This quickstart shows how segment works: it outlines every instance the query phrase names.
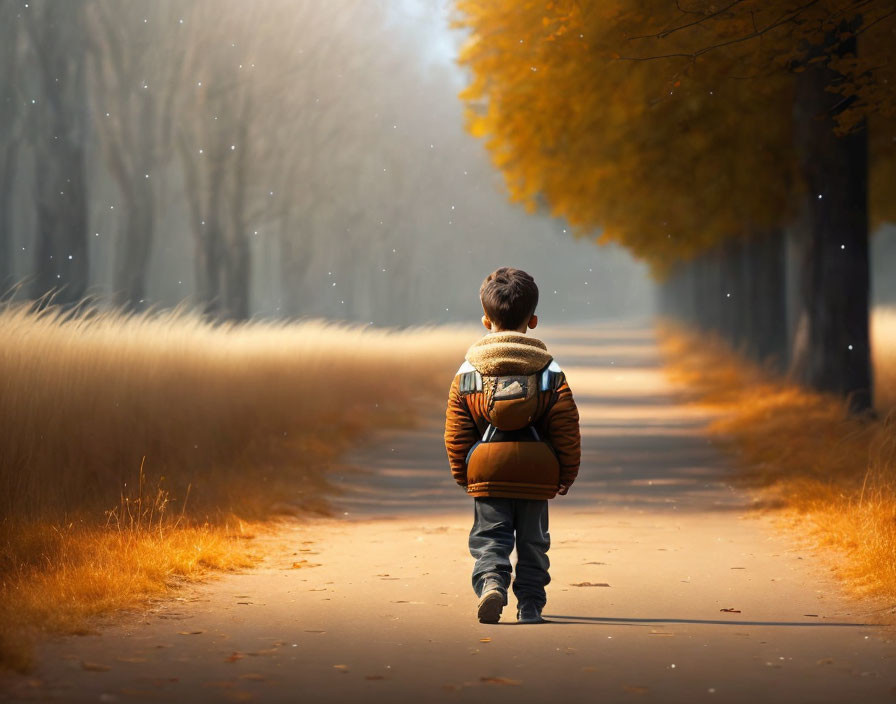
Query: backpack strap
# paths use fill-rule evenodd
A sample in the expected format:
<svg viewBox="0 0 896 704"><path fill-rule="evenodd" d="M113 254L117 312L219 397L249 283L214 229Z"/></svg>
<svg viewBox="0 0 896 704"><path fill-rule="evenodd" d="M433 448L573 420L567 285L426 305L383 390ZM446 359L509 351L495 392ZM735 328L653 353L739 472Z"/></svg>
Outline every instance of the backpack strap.
<svg viewBox="0 0 896 704"><path fill-rule="evenodd" d="M562 384L565 376L560 366L553 359L539 374L540 383L539 388L540 391L556 391Z"/></svg>
<svg viewBox="0 0 896 704"><path fill-rule="evenodd" d="M565 375L560 366L553 359L548 365L539 372L539 390L543 392L551 392L548 400L545 406L533 423L537 423L544 419L556 401L559 395L558 390L565 380Z"/></svg>
<svg viewBox="0 0 896 704"><path fill-rule="evenodd" d="M456 374L459 378L459 391L462 396L470 394L478 391L482 391L483 387L481 374L477 371L473 365L466 361L461 366Z"/></svg>

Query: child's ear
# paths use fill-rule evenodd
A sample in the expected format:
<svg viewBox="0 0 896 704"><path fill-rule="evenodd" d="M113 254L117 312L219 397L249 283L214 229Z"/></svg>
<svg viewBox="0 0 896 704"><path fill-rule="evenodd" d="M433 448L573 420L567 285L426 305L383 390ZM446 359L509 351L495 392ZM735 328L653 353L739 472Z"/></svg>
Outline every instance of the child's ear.
<svg viewBox="0 0 896 704"><path fill-rule="evenodd" d="M485 328L490 332L491 332L492 328L492 324L490 320L487 315L483 315L481 319L481 321Z"/></svg>
<svg viewBox="0 0 896 704"><path fill-rule="evenodd" d="M531 329L535 329L538 323L538 318L536 315L532 315L529 320L528 324L528 328Z"/></svg>

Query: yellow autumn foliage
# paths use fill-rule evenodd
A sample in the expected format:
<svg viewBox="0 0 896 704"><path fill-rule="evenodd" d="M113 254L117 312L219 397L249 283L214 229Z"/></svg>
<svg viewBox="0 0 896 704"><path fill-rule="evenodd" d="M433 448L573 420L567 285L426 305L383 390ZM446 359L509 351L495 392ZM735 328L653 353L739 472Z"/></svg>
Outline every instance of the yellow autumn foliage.
<svg viewBox="0 0 896 704"><path fill-rule="evenodd" d="M468 129L484 140L494 163L504 176L510 198L532 209L541 205L570 222L578 234L621 243L661 271L675 261L695 255L730 237L746 236L785 223L792 214L796 181L792 140L792 74L785 62L802 58L793 43L816 40L817 29L845 16L847 2L811 3L805 18L798 13L805 3L764 3L754 0L732 3L723 11L708 2L670 3L665 0L553 1L457 0L457 25L469 33L459 61L471 71L471 82L459 95L467 104ZM857 98L846 122L894 97L865 76L875 61L886 65L874 76L881 81L892 68L885 48L887 36L892 47L892 21L883 17L879 1L865 23L862 44L872 42L872 57L839 66L856 74ZM871 143L880 150L874 174L886 175L879 165L891 163L892 146L882 120ZM754 40L752 22L771 26L782 13L800 20L798 30L770 28ZM876 220L889 216L886 194L890 186L872 180Z"/></svg>

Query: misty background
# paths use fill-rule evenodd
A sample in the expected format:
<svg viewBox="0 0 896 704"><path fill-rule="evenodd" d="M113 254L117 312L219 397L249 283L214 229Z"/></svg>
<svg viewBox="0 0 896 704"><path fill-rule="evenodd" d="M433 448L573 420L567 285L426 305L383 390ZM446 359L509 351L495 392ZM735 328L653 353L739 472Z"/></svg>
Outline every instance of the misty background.
<svg viewBox="0 0 896 704"><path fill-rule="evenodd" d="M534 275L542 291L539 311L545 321L647 316L654 312L654 287L644 267L620 247L575 239L563 221L542 213L530 214L508 202L501 174L491 165L483 143L466 134L459 92L469 79L454 60L464 36L452 29L450 4L439 0L319 3L290 0L212 0L137 2L114 0L0 0L0 155L0 281L20 299L55 291L57 302L73 304L83 296L136 311L188 302L217 317L230 319L324 317L392 326L479 318L478 287L485 274L502 265L520 266ZM871 240L874 302L896 301L896 229L887 226Z"/></svg>
<svg viewBox="0 0 896 704"><path fill-rule="evenodd" d="M4 141L18 146L4 188L7 199L4 251L6 284L23 282L16 295L36 297L56 286L60 302L77 300L79 292L135 310L189 301L223 317L323 317L392 325L478 319L478 287L485 275L500 265L519 266L533 273L542 291L539 312L546 321L646 315L653 310L653 292L644 267L621 248L575 239L561 220L527 213L507 201L501 175L490 165L484 145L466 134L459 93L467 77L454 61L462 36L452 29L446 2L342 2L337 4L287 1L103 2L4 2L1 41L12 50L4 67ZM47 210L61 207L60 222L48 222Z"/></svg>

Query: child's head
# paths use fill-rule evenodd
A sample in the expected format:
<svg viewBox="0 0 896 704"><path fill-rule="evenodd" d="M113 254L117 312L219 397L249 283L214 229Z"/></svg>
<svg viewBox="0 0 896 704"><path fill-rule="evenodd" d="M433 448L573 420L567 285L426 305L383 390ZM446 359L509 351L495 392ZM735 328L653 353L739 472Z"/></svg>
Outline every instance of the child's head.
<svg viewBox="0 0 896 704"><path fill-rule="evenodd" d="M522 270L508 267L500 267L487 276L480 288L480 298L484 313L482 320L485 327L492 332L501 331L512 331L525 332L527 328L535 328L537 324L537 317L534 313L538 302L538 288L532 276Z"/></svg>

